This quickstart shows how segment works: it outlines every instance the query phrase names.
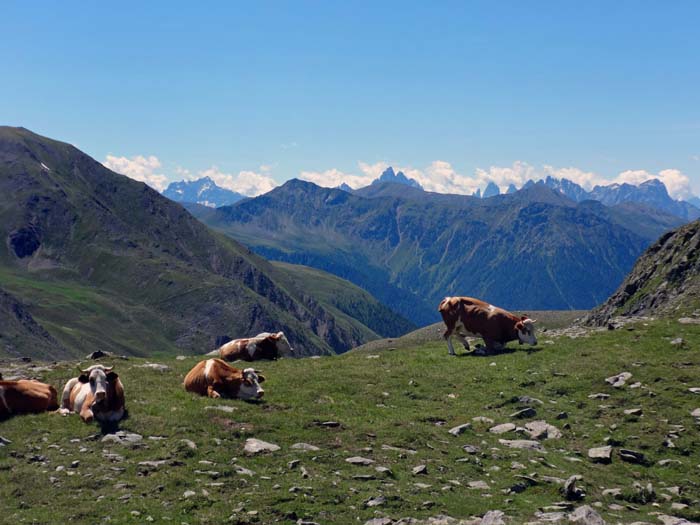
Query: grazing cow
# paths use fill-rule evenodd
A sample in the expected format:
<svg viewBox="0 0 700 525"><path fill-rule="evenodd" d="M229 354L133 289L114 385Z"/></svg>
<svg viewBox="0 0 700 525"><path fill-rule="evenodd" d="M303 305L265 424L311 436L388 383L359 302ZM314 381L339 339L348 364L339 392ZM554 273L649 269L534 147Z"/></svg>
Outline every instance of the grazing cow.
<svg viewBox="0 0 700 525"><path fill-rule="evenodd" d="M183 383L187 391L214 398L224 397L229 398L240 398L246 400L262 398L264 391L260 385L266 379L251 367L243 370L238 369L217 358L213 358L198 363L186 376Z"/></svg>
<svg viewBox="0 0 700 525"><path fill-rule="evenodd" d="M33 413L54 410L58 409L57 392L53 386L34 380L28 380L24 379L12 381L3 381L0 376L0 419L16 414Z"/></svg>
<svg viewBox="0 0 700 525"><path fill-rule="evenodd" d="M64 387L60 411L64 416L71 412L78 413L84 422L89 423L95 419L101 424L113 424L122 419L125 413L125 401L123 385L117 374L113 371L113 367L106 367L102 365L94 365L82 371L78 377L70 379Z"/></svg>
<svg viewBox="0 0 700 525"><path fill-rule="evenodd" d="M466 350L469 350L469 344L465 337L465 331L474 334L483 338L486 348L486 353L502 349L506 343L517 339L522 344L537 345L534 325L536 321L525 316L519 317L503 309L499 308L480 300L468 297L446 297L439 305L438 309L447 328L443 336L447 342L450 355L456 355L450 338L454 336L458 338Z"/></svg>
<svg viewBox="0 0 700 525"><path fill-rule="evenodd" d="M274 334L265 332L251 338L237 339L230 341L207 355L217 355L222 359L229 361L233 361L239 359L247 361L251 361L263 359L269 359L273 360L283 356L291 355L292 350L288 341L283 332L280 331Z"/></svg>

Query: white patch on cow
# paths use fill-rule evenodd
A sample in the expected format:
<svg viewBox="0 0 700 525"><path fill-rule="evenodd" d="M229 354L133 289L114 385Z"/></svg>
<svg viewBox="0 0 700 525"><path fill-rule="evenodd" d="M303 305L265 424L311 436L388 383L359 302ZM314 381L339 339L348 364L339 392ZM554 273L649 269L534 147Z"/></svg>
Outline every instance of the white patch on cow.
<svg viewBox="0 0 700 525"><path fill-rule="evenodd" d="M91 388L88 383L82 384L84 383L78 383L79 389L74 401L73 411L77 413L81 413L82 407Z"/></svg>
<svg viewBox="0 0 700 525"><path fill-rule="evenodd" d="M7 411L11 413L12 411L7 402L5 398L5 387L1 386L0 387L0 403L4 406Z"/></svg>
<svg viewBox="0 0 700 525"><path fill-rule="evenodd" d="M243 372L243 380L239 389L238 397L242 399L256 399L260 397L264 394L264 389L259 385L258 377L253 368L246 368ZM245 383L246 378L251 383L249 384Z"/></svg>
<svg viewBox="0 0 700 525"><path fill-rule="evenodd" d="M520 342L531 345L537 345L537 340L535 334L535 329L533 320L529 319L526 319L522 321L525 330L518 330L518 337Z"/></svg>
<svg viewBox="0 0 700 525"><path fill-rule="evenodd" d="M277 347L278 355L283 356L287 356L292 355L293 351L289 342L283 332L280 332L277 334L279 337L277 341Z"/></svg>
<svg viewBox="0 0 700 525"><path fill-rule="evenodd" d="M492 305L490 304L489 303L488 308L489 313L493 313L495 310L497 308Z"/></svg>
<svg viewBox="0 0 700 525"><path fill-rule="evenodd" d="M214 363L214 359L211 359L206 361L204 372L205 379L209 379L209 376Z"/></svg>
<svg viewBox="0 0 700 525"><path fill-rule="evenodd" d="M251 339L246 346L246 350L248 353L251 359L253 359L254 355L257 350L257 342L252 341Z"/></svg>

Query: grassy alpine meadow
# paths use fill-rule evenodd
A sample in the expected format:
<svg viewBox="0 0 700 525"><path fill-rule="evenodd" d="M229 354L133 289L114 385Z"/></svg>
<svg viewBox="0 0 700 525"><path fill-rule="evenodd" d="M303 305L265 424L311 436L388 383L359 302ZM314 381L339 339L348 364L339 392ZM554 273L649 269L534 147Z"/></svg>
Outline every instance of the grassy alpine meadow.
<svg viewBox="0 0 700 525"><path fill-rule="evenodd" d="M84 425L76 414L64 418L56 413L16 416L0 423L0 435L10 442L0 448L0 495L5 523L294 523L300 519L320 523L362 523L376 517L424 519L442 514L458 518L482 515L489 510L502 510L513 524L533 521L536 512L566 500L561 488L570 475L580 475L584 498L569 505L592 504L608 523L659 522L654 512L700 521L700 442L698 420L690 414L700 406L700 395L689 390L700 387L700 326L669 320L643 322L574 339L551 332L541 333L538 347L512 345L506 353L484 357L468 355L449 357L444 342L428 342L376 350L357 350L339 356L254 363L266 377L264 401L254 403L198 397L184 391L181 380L199 358L157 360L169 368L163 372L145 366L147 359L104 359L99 362L114 364L125 386L129 414L120 429L144 437L133 445L104 441L98 425ZM503 440L533 440L520 430L497 434L488 430L497 424L513 423L518 427L540 419L562 431L559 438L540 440L538 450L511 448ZM45 369L6 361L0 367L6 377L19 369L61 388L88 361L57 364ZM247 456L243 444L252 437L280 446L277 451ZM595 463L586 456L589 448L612 445L611 463ZM632 374L623 387L614 388L604 379L624 371ZM638 463L622 461L619 451L625 449L643 454ZM513 414L528 406L536 412L520 419ZM451 435L449 429L470 422L463 434ZM345 461L356 456L372 461L362 466ZM319 448L307 451L291 446L303 442Z"/></svg>

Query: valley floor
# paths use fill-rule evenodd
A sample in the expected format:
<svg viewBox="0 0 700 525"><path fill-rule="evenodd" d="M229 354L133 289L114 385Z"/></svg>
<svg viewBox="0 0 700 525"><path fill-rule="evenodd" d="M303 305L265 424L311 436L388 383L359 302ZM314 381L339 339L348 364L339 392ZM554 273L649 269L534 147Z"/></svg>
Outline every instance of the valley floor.
<svg viewBox="0 0 700 525"><path fill-rule="evenodd" d="M198 358L157 360L168 368L146 367L143 359L111 360L125 385L129 417L120 424L132 441L100 435L98 427L52 413L17 417L0 422L0 497L5 523L295 523L299 520L320 523L389 523L409 516L420 521L443 514L475 524L487 511L500 510L511 524L537 521L538 512L569 512L565 509L589 504L609 523L680 523L669 516L700 521L699 424L700 389L700 326L671 319L637 323L576 338L544 332L536 348L512 346L509 352L490 357L449 357L443 341L429 341L352 351L341 356L255 363L267 377L265 401L257 403L199 398L184 391L180 382ZM5 360L0 369L6 377L18 373L36 376L60 388L76 371L76 362L40 367ZM274 452L247 454L243 447L250 437L280 446ZM567 500L563 484L574 475L582 476L575 484L586 493L579 501ZM589 448L612 446L611 463L595 463L588 457ZM534 421L547 421L549 436L532 437L522 429ZM623 386L615 388L604 380L624 371L632 374ZM462 433L448 431L465 423Z"/></svg>

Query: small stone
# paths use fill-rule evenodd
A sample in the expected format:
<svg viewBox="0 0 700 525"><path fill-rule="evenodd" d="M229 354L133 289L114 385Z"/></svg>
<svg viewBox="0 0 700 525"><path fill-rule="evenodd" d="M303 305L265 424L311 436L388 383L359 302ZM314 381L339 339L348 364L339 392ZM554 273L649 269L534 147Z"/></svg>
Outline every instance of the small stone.
<svg viewBox="0 0 700 525"><path fill-rule="evenodd" d="M320 425L321 426L329 428L336 428L341 426L339 422L335 421L324 421L326 422L321 422Z"/></svg>
<svg viewBox="0 0 700 525"><path fill-rule="evenodd" d="M236 465L233 467L235 472L239 475L251 476L251 477L255 475L255 472L249 469L243 467L239 465Z"/></svg>
<svg viewBox="0 0 700 525"><path fill-rule="evenodd" d="M428 473L428 470L426 465L418 465L412 469L412 474L415 475L424 475Z"/></svg>
<svg viewBox="0 0 700 525"><path fill-rule="evenodd" d="M499 439L499 442L507 447L511 448L533 450L543 450L542 445L538 441L524 440L511 440Z"/></svg>
<svg viewBox="0 0 700 525"><path fill-rule="evenodd" d="M524 404L527 405L544 405L543 401L542 401L538 399L526 395L518 397L518 403Z"/></svg>
<svg viewBox="0 0 700 525"><path fill-rule="evenodd" d="M660 466L678 465L682 465L683 463L682 461L674 459L664 459L659 461L656 463Z"/></svg>
<svg viewBox="0 0 700 525"><path fill-rule="evenodd" d="M475 481L471 481L467 484L470 489L486 490L490 490L490 487L485 481L479 480Z"/></svg>
<svg viewBox="0 0 700 525"><path fill-rule="evenodd" d="M364 525L390 525L395 521L389 518L374 518L365 522Z"/></svg>
<svg viewBox="0 0 700 525"><path fill-rule="evenodd" d="M539 421L532 421L525 424L526 433L532 438L541 440L544 439L557 439L562 437L561 431L557 428L540 419Z"/></svg>
<svg viewBox="0 0 700 525"><path fill-rule="evenodd" d="M256 454L264 452L274 452L280 450L280 448L278 445L266 442L258 439L252 438L248 438L245 443L244 447L244 451L248 454Z"/></svg>
<svg viewBox="0 0 700 525"><path fill-rule="evenodd" d="M489 432L496 434L501 434L513 431L517 428L513 423L503 423L490 428Z"/></svg>
<svg viewBox="0 0 700 525"><path fill-rule="evenodd" d="M626 449L621 449L617 452L622 460L630 463L639 464L645 464L645 457L642 453Z"/></svg>
<svg viewBox="0 0 700 525"><path fill-rule="evenodd" d="M141 435L124 431L119 431L112 434L108 434L104 436L101 440L102 443L112 443L126 445L137 446L142 442L143 438Z"/></svg>
<svg viewBox="0 0 700 525"><path fill-rule="evenodd" d="M139 366L142 368L147 368L162 373L170 370L170 367L166 365L162 364L154 363L146 363L142 365Z"/></svg>
<svg viewBox="0 0 700 525"><path fill-rule="evenodd" d="M296 460L289 461L287 465L289 469L294 469L300 464L300 460L296 459Z"/></svg>
<svg viewBox="0 0 700 525"><path fill-rule="evenodd" d="M193 450L197 450L197 445L192 441L188 439L181 439L180 442L184 444L188 449Z"/></svg>
<svg viewBox="0 0 700 525"><path fill-rule="evenodd" d="M692 387L687 390L690 392L696 394L700 394L700 388L696 387Z"/></svg>
<svg viewBox="0 0 700 525"><path fill-rule="evenodd" d="M450 429L448 432L454 436L457 436L463 433L467 430L471 428L471 424L469 423L464 423L466 424L459 425Z"/></svg>
<svg viewBox="0 0 700 525"><path fill-rule="evenodd" d="M642 415L643 411L642 408L631 408L633 409L628 409L624 410L624 414L627 415L638 416Z"/></svg>
<svg viewBox="0 0 700 525"><path fill-rule="evenodd" d="M80 463L80 461L78 460L76 460L72 462L71 461L70 468L75 469L79 467Z"/></svg>
<svg viewBox="0 0 700 525"><path fill-rule="evenodd" d="M590 399L595 399L604 400L609 398L610 396L609 394L603 393L594 393L596 394L591 394L587 397Z"/></svg>
<svg viewBox="0 0 700 525"><path fill-rule="evenodd" d="M486 513L483 517L479 525L505 525L505 522L503 521L504 513L499 510L491 510Z"/></svg>
<svg viewBox="0 0 700 525"><path fill-rule="evenodd" d="M384 505L386 503L386 499L384 496L380 495L369 499L364 502L364 506L367 507L375 507Z"/></svg>
<svg viewBox="0 0 700 525"><path fill-rule="evenodd" d="M568 413L566 412L560 412L556 417L555 419L560 420L567 419L568 417Z"/></svg>
<svg viewBox="0 0 700 525"><path fill-rule="evenodd" d="M346 458L345 461L349 463L354 465L358 465L367 466L373 464L375 461L371 459L358 456L353 456L355 457Z"/></svg>
<svg viewBox="0 0 700 525"><path fill-rule="evenodd" d="M387 477L393 477L393 473L391 469L386 467L381 466L377 466L376 468L375 466L375 471Z"/></svg>
<svg viewBox="0 0 700 525"><path fill-rule="evenodd" d="M477 454L480 450L479 447L472 445L465 445L462 447L465 452L471 455Z"/></svg>
<svg viewBox="0 0 700 525"><path fill-rule="evenodd" d="M582 476L578 475L573 475L568 478L564 484L563 488L561 489L566 499L570 501L575 501L583 499L585 496L585 492L581 488L576 486L577 482L582 481Z"/></svg>
<svg viewBox="0 0 700 525"><path fill-rule="evenodd" d="M483 416L477 416L472 418L472 421L476 423L489 424L493 424L494 420L490 418Z"/></svg>
<svg viewBox="0 0 700 525"><path fill-rule="evenodd" d="M8 445L12 443L13 442L6 438L5 438L2 436L0 436L0 446L4 446Z"/></svg>
<svg viewBox="0 0 700 525"><path fill-rule="evenodd" d="M612 454L612 446L604 446L600 447L592 448L588 450L588 457L595 462L602 463L610 463Z"/></svg>
<svg viewBox="0 0 700 525"><path fill-rule="evenodd" d="M606 523L600 515L590 505L584 505L577 508L571 513L568 516L569 522L576 523L583 525L606 525Z"/></svg>
<svg viewBox="0 0 700 525"><path fill-rule="evenodd" d="M536 410L531 407L530 407L523 409L516 412L510 415L509 417L514 418L528 418L535 417L536 413Z"/></svg>
<svg viewBox="0 0 700 525"><path fill-rule="evenodd" d="M673 339L670 343L671 346L681 346L685 343L684 342L683 338L678 337L678 338Z"/></svg>
<svg viewBox="0 0 700 525"><path fill-rule="evenodd" d="M319 447L306 443L300 442L302 443L296 443L292 444L290 448L297 450L306 451L319 451L320 449Z"/></svg>
<svg viewBox="0 0 700 525"><path fill-rule="evenodd" d="M605 381L615 388L620 388L625 385L628 380L632 377L632 374L628 372L622 372L616 375L606 378Z"/></svg>
<svg viewBox="0 0 700 525"><path fill-rule="evenodd" d="M183 497L186 498L191 498L195 496L196 496L196 492L195 492L191 490L188 490L183 493Z"/></svg>

